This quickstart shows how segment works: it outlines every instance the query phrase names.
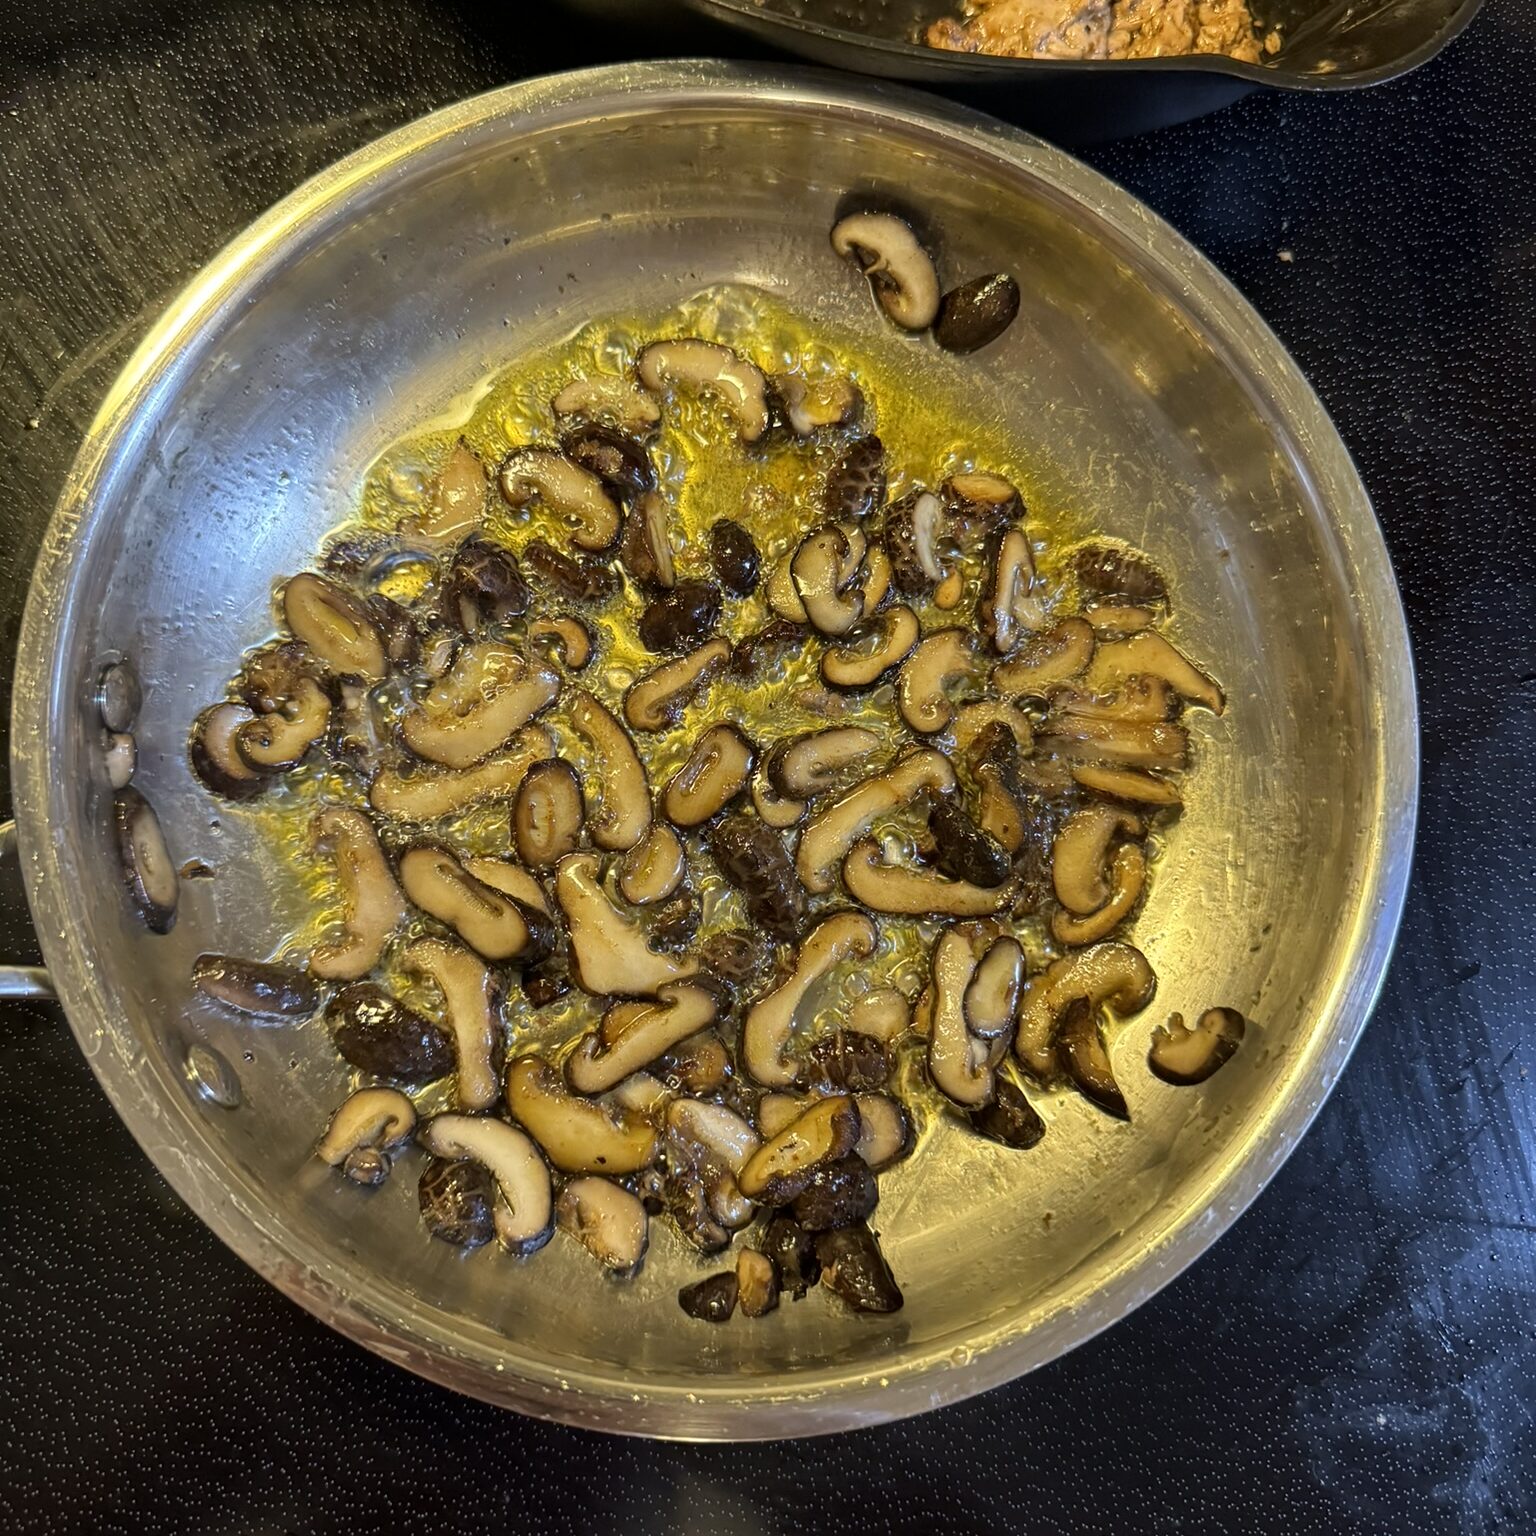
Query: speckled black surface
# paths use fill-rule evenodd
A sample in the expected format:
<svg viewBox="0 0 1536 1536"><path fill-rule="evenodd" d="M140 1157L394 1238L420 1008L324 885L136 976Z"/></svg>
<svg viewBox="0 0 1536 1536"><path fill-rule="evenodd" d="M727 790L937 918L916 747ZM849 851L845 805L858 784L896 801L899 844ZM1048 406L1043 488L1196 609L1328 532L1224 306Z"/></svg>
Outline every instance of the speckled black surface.
<svg viewBox="0 0 1536 1536"><path fill-rule="evenodd" d="M521 1421L406 1376L325 1330L259 1280L187 1214L120 1127L55 1013L11 1007L0 1021L0 1529L199 1533L508 1528L546 1533L660 1530L1523 1532L1536 1516L1536 1201L1532 1178L1536 746L1536 85L1536 18L1524 0L1495 0L1466 37L1419 75L1367 94L1326 99L1255 96L1210 119L1092 154L1211 254L1291 345L1359 459L1395 556L1417 648L1424 712L1424 800L1416 880L1384 1001L1340 1087L1279 1179L1209 1256L1132 1319L1052 1368L972 1403L880 1431L793 1446L671 1449ZM393 124L473 89L574 61L593 39L569 27L532 46L458 8L406 0L312 6L219 0L203 5L0 8L0 611L10 648L36 543L79 434L127 350L166 298L233 230L309 172Z"/></svg>

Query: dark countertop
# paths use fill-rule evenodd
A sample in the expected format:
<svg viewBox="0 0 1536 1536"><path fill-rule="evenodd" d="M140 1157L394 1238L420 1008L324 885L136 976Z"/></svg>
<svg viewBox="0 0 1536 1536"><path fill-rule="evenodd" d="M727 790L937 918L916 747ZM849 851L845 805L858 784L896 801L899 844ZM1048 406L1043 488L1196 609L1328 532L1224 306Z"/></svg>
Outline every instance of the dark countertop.
<svg viewBox="0 0 1536 1536"><path fill-rule="evenodd" d="M1206 120L1089 153L1205 249L1257 305L1308 372L1360 463L1396 560L1417 652L1424 715L1422 824L1413 891L1383 1002L1340 1086L1282 1175L1213 1252L1131 1319L1051 1368L973 1402L897 1426L818 1442L734 1448L660 1447L542 1425L463 1400L397 1371L323 1328L246 1269L185 1211L119 1125L54 1009L13 1006L0 1015L0 1111L11 1134L0 1171L0 1529L235 1532L502 1527L551 1532L674 1530L1062 1531L1517 1532L1536 1520L1536 1092L1532 1077L1536 680L1536 16L1522 0L1497 0L1449 52L1412 78L1349 97L1254 96ZM0 3L0 493L3 644L10 651L36 545L81 431L132 344L173 291L237 228L307 174L396 123L475 89L629 45L598 27L555 23L537 40L431 0L291 6L280 0L173 1L59 7L57 16Z"/></svg>

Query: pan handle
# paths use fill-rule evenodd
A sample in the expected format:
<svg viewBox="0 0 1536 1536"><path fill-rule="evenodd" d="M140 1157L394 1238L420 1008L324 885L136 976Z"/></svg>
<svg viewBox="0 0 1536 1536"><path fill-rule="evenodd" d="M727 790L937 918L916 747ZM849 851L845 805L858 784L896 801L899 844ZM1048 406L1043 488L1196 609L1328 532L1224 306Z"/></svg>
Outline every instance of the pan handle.
<svg viewBox="0 0 1536 1536"><path fill-rule="evenodd" d="M29 965L12 965L0 963L0 1000L52 1000L57 996L46 968ZM18 885L16 829L14 821L0 822L0 869L8 881ZM26 911L23 897L22 910Z"/></svg>

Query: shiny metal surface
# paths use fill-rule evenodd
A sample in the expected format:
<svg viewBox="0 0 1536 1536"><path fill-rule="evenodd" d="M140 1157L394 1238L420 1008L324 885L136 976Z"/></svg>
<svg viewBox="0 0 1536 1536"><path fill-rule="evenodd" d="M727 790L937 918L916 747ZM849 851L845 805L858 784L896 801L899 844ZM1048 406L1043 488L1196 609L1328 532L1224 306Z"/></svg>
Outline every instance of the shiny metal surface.
<svg viewBox="0 0 1536 1536"><path fill-rule="evenodd" d="M1363 488L1319 404L1264 324L1194 250L1112 184L1034 140L928 99L806 75L708 65L627 67L535 81L457 105L382 140L306 185L224 251L159 322L109 396L83 447L46 540L24 626L16 686L14 770L26 878L47 961L82 1048L125 1121L182 1197L249 1262L319 1316L391 1359L460 1390L532 1412L613 1430L701 1438L772 1437L872 1423L968 1395L1055 1357L1131 1310L1211 1244L1279 1167L1341 1070L1379 989L1406 883L1418 773L1411 663L1394 582ZM684 1319L671 1294L701 1267L667 1236L636 1286L615 1290L573 1245L559 1242L525 1267L486 1253L462 1263L417 1226L408 1177L362 1200L306 1155L345 1080L320 1031L237 1025L188 1001L187 966L199 949L276 940L288 898L248 827L193 787L182 748L193 713L220 688L231 657L268 630L271 578L304 563L380 447L456 400L512 353L606 311L662 302L722 279L759 284L816 317L873 326L865 297L841 275L824 239L833 206L852 187L922 206L957 270L1013 264L1025 278L1023 313L1006 340L972 375L977 408L1005 420L1094 524L1142 543L1176 577L1183 638L1220 665L1233 708L1199 733L1197 791L1136 931L1164 982L1157 1007L1125 1028L1114 1051L1136 1124L1115 1127L1076 1100L1052 1104L1046 1141L1022 1159L952 1134L887 1180L879 1223L908 1298L903 1313L873 1321L812 1300L754 1324L707 1330ZM160 810L175 858L205 857L220 876L184 885L178 927L164 940L143 935L119 902L91 699L98 662L113 649L135 657L145 682L138 781ZM1138 1066L1154 1022L1221 1001L1257 1020L1250 1045L1202 1090L1165 1090ZM238 1109L208 1097L186 1065L195 1046L211 1048L237 1075Z"/></svg>

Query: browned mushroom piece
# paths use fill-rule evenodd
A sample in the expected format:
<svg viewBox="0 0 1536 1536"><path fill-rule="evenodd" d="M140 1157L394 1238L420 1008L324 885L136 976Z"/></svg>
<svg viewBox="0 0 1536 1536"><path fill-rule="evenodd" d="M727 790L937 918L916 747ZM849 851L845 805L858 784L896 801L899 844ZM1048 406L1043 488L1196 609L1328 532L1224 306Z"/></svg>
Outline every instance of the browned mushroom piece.
<svg viewBox="0 0 1536 1536"><path fill-rule="evenodd" d="M808 801L834 788L847 777L848 771L865 762L879 748L881 740L876 731L860 726L844 726L806 732L778 743L766 762L766 772L774 788L787 800Z"/></svg>
<svg viewBox="0 0 1536 1536"><path fill-rule="evenodd" d="M1051 690L1082 675L1092 662L1095 642L1092 629L1083 619L1073 617L1065 619L1027 641L1012 659L999 664L993 669L992 682L997 691L1005 696L1046 698Z"/></svg>
<svg viewBox="0 0 1536 1536"><path fill-rule="evenodd" d="M605 1012L599 1029L585 1036L565 1064L567 1080L576 1092L585 1094L604 1093L647 1066L676 1045L713 1023L720 1003L716 993L704 985L679 982L659 985L653 999L616 1003Z"/></svg>
<svg viewBox="0 0 1536 1536"><path fill-rule="evenodd" d="M783 797L769 779L761 763L753 778L750 791L753 807L761 821L771 828L783 830L796 826L803 818L808 808L807 802Z"/></svg>
<svg viewBox="0 0 1536 1536"><path fill-rule="evenodd" d="M292 633L333 675L371 683L380 681L388 672L389 658L378 626L364 601L327 578L309 571L292 577L284 586L282 597L283 619Z"/></svg>
<svg viewBox="0 0 1536 1536"><path fill-rule="evenodd" d="M767 430L769 423L767 379L756 365L725 346L695 338L676 338L652 343L640 350L635 369L642 385L656 395L672 390L684 393L711 396L721 401L731 413L743 442L756 442Z"/></svg>
<svg viewBox="0 0 1536 1536"><path fill-rule="evenodd" d="M453 1044L456 1072L456 1099L459 1107L470 1112L490 1109L499 1098L503 1043L498 991L495 979L482 961L469 950L445 940L430 938L414 941L400 958L403 969L431 980L442 995L448 1032Z"/></svg>
<svg viewBox="0 0 1536 1536"><path fill-rule="evenodd" d="M804 1055L797 1080L804 1089L819 1093L849 1092L857 1094L871 1092L885 1086L893 1071L893 1061L883 1042L845 1027L817 1040Z"/></svg>
<svg viewBox="0 0 1536 1536"><path fill-rule="evenodd" d="M564 1173L597 1173L614 1176L632 1173L650 1165L657 1155L658 1140L655 1128L641 1115L608 1107L571 1093L558 1071L544 1059L532 1055L516 1058L507 1072L506 1103L511 1116L533 1137L551 1164Z"/></svg>
<svg viewBox="0 0 1536 1536"><path fill-rule="evenodd" d="M1077 916L1063 910L1052 915L1051 930L1056 941L1068 947L1100 942L1131 916L1141 898L1146 882L1146 857L1139 845L1127 842L1115 849L1109 865L1107 900L1096 910L1087 916Z"/></svg>
<svg viewBox="0 0 1536 1536"><path fill-rule="evenodd" d="M606 423L634 437L648 437L661 422L661 409L653 396L625 376L595 375L570 381L554 397L551 404L556 417Z"/></svg>
<svg viewBox="0 0 1536 1536"><path fill-rule="evenodd" d="M884 504L886 489L885 449L878 435L868 434L852 440L829 471L824 492L823 506L826 517L833 522L847 519L857 521L869 516Z"/></svg>
<svg viewBox="0 0 1536 1536"><path fill-rule="evenodd" d="M235 727L232 739L235 751L245 764L258 775L265 776L293 769L303 761L311 748L323 738L331 722L332 699L313 677L302 677L296 680L293 694L269 713L259 714Z"/></svg>
<svg viewBox="0 0 1536 1536"><path fill-rule="evenodd" d="M858 1140L859 1114L852 1099L844 1095L819 1100L780 1133L761 1146L742 1166L738 1179L743 1195L767 1205L786 1205L806 1188L818 1168L850 1155Z"/></svg>
<svg viewBox="0 0 1536 1536"><path fill-rule="evenodd" d="M1056 1034L1056 1055L1060 1070L1086 1098L1115 1118L1129 1121L1130 1115L1123 1095L1115 1079L1108 1051L1104 1044L1093 1004L1085 997L1069 1002L1061 1017Z"/></svg>
<svg viewBox="0 0 1536 1536"><path fill-rule="evenodd" d="M755 749L745 735L731 723L715 724L700 734L689 757L666 786L661 801L663 814L676 827L688 829L710 821L748 787L755 761Z"/></svg>
<svg viewBox="0 0 1536 1536"><path fill-rule="evenodd" d="M452 1042L445 1031L397 1000L379 984L358 981L341 989L326 1007L325 1018L333 1043L344 1060L360 1071L413 1085L435 1080L454 1070L455 1058Z"/></svg>
<svg viewBox="0 0 1536 1536"><path fill-rule="evenodd" d="M657 994L661 988L696 974L698 961L654 952L635 920L615 908L603 888L598 857L592 854L570 854L560 861L556 871L555 898L563 913L570 941L572 974L578 985L593 995L645 996Z"/></svg>
<svg viewBox="0 0 1536 1536"><path fill-rule="evenodd" d="M1043 1139L1046 1129L1045 1122L1019 1087L1006 1077L1000 1075L996 1080L994 1097L991 1102L969 1113L970 1123L977 1132L989 1139L1018 1150L1027 1150L1035 1146Z"/></svg>
<svg viewBox="0 0 1536 1536"><path fill-rule="evenodd" d="M379 814L403 822L427 823L457 814L486 800L513 799L532 765L553 757L555 749L554 740L543 726L530 725L517 732L503 750L475 765L461 769L417 767L408 772L393 768L382 768L375 776L369 791L370 806Z"/></svg>
<svg viewBox="0 0 1536 1536"><path fill-rule="evenodd" d="M475 878L449 848L434 844L417 844L407 849L397 861L401 886L413 905L450 927L467 945L486 960L501 962L517 959L532 962L548 952L555 935L549 918Z"/></svg>
<svg viewBox="0 0 1536 1536"><path fill-rule="evenodd" d="M957 928L949 928L939 936L932 953L931 964L928 1069L931 1080L954 1103L971 1110L991 1099L995 1080L987 1049L971 1035L964 1005L979 963L969 935Z"/></svg>
<svg viewBox="0 0 1536 1536"><path fill-rule="evenodd" d="M796 548L778 562L768 577L764 594L769 608L779 619L797 626L806 626L809 622L808 614L791 574L791 565Z"/></svg>
<svg viewBox="0 0 1536 1536"><path fill-rule="evenodd" d="M316 1148L316 1155L329 1166L341 1168L355 1182L372 1185L382 1181L389 1171L388 1152L409 1140L416 1127L416 1112L409 1098L397 1089L386 1087L364 1087L351 1094L335 1112ZM385 1156L364 1160L357 1156L366 1149Z"/></svg>
<svg viewBox="0 0 1536 1536"><path fill-rule="evenodd" d="M709 532L709 547L712 566L719 581L727 590L739 597L749 596L757 587L761 566L761 557L756 543L746 528L734 520L720 519L712 525Z"/></svg>
<svg viewBox="0 0 1536 1536"><path fill-rule="evenodd" d="M968 632L957 628L947 628L933 632L919 642L901 666L896 685L898 707L903 718L911 729L922 734L932 734L944 729L954 717L955 709L948 696L948 689L957 682L977 678L980 670L974 639Z"/></svg>
<svg viewBox="0 0 1536 1536"><path fill-rule="evenodd" d="M854 582L863 553L840 525L828 524L809 533L799 544L789 562L790 578L808 621L824 635L842 636L864 616L864 595Z"/></svg>
<svg viewBox="0 0 1536 1536"><path fill-rule="evenodd" d="M722 1323L728 1321L736 1306L738 1298L738 1279L736 1273L728 1271L709 1276L682 1288L678 1294L679 1305L688 1316L697 1320L713 1323Z"/></svg>
<svg viewBox="0 0 1536 1536"><path fill-rule="evenodd" d="M621 1277L631 1277L639 1270L648 1248L649 1218L639 1197L607 1178L587 1176L569 1180L562 1188L555 1204L556 1223L560 1230L570 1234L609 1271Z"/></svg>
<svg viewBox="0 0 1536 1536"><path fill-rule="evenodd" d="M711 635L719 619L722 605L720 590L714 583L700 580L682 580L653 598L642 614L637 629L642 645L654 653L686 651L700 645Z"/></svg>
<svg viewBox="0 0 1536 1536"><path fill-rule="evenodd" d="M996 340L1009 328L1019 311L1020 292L1017 280L1011 274L996 273L973 279L943 294L933 328L934 339L943 350L961 354L974 352Z"/></svg>
<svg viewBox="0 0 1536 1536"><path fill-rule="evenodd" d="M593 656L593 643L590 631L579 619L566 615L535 620L529 624L527 633L530 641L536 643L545 642L567 669L574 672L584 670Z"/></svg>
<svg viewBox="0 0 1536 1536"><path fill-rule="evenodd" d="M1012 652L1024 635L1045 630L1047 622L1042 596L1035 590L1035 571L1028 537L1020 527L1009 528L998 539L991 559L989 584L984 603L984 625L995 650L1004 655Z"/></svg>
<svg viewBox="0 0 1536 1536"><path fill-rule="evenodd" d="M872 912L910 916L982 917L1007 909L1017 894L1013 880L991 888L888 861L876 839L868 838L856 843L842 863L842 880L851 897Z"/></svg>
<svg viewBox="0 0 1536 1536"><path fill-rule="evenodd" d="M951 540L948 514L940 498L930 491L916 489L888 507L884 520L884 546L889 555L894 583L905 594L918 594L931 591L950 575Z"/></svg>
<svg viewBox="0 0 1536 1536"><path fill-rule="evenodd" d="M883 1314L895 1312L903 1306L903 1297L874 1233L863 1222L817 1234L815 1248L822 1283L855 1311Z"/></svg>
<svg viewBox="0 0 1536 1536"><path fill-rule="evenodd" d="M1081 616L1090 624L1099 642L1109 642L1124 639L1151 627L1157 617L1149 607L1112 603L1098 603L1084 609Z"/></svg>
<svg viewBox="0 0 1536 1536"><path fill-rule="evenodd" d="M310 828L316 849L331 854L340 888L344 915L341 933L316 946L309 957L310 972L323 980L350 981L361 979L380 962L386 944L408 914L408 908L369 818L360 811L331 806L316 814Z"/></svg>
<svg viewBox="0 0 1536 1536"><path fill-rule="evenodd" d="M511 551L481 535L471 535L455 551L440 581L439 608L443 621L470 635L491 624L504 624L525 614L531 599L531 592Z"/></svg>
<svg viewBox="0 0 1536 1536"><path fill-rule="evenodd" d="M653 815L650 782L633 741L619 721L595 696L583 690L572 690L567 697L568 719L596 754L596 772L587 777L587 788L597 788L597 809L589 812L592 839L600 849L621 852L635 847L651 828Z"/></svg>
<svg viewBox="0 0 1536 1536"><path fill-rule="evenodd" d="M268 1018L289 1018L307 1016L318 1006L320 992L313 979L296 967L248 960L221 954L205 953L198 956L192 965L191 978L195 989L206 997L249 1015Z"/></svg>
<svg viewBox="0 0 1536 1536"><path fill-rule="evenodd" d="M423 1124L417 1138L432 1155L449 1159L471 1159L488 1169L499 1195L492 1212L496 1235L502 1247L515 1256L526 1257L545 1245L553 1234L553 1190L549 1171L531 1138L506 1122L485 1116L441 1113Z"/></svg>
<svg viewBox="0 0 1536 1536"><path fill-rule="evenodd" d="M723 1040L714 1030L706 1030L679 1043L657 1060L654 1070L668 1086L691 1095L712 1094L723 1089L730 1075L731 1055Z"/></svg>
<svg viewBox="0 0 1536 1536"><path fill-rule="evenodd" d="M1090 792L1121 800L1157 808L1175 808L1182 805L1182 797L1177 785L1152 773L1133 769L1106 767L1087 764L1074 764L1071 771L1075 781Z"/></svg>
<svg viewBox="0 0 1536 1536"><path fill-rule="evenodd" d="M783 408L784 418L797 437L810 437L821 428L851 425L858 420L863 408L863 398L858 386L848 379L838 375L828 375L808 380L796 374L777 374L772 381Z"/></svg>
<svg viewBox="0 0 1536 1536"><path fill-rule="evenodd" d="M852 262L868 278L880 307L895 324L908 331L924 331L939 313L940 291L935 265L908 224L894 214L874 212L848 215L836 222L830 234L835 253Z"/></svg>
<svg viewBox="0 0 1536 1536"><path fill-rule="evenodd" d="M878 986L856 998L849 1007L846 1019L848 1029L889 1045L907 1033L911 1020L911 1003L900 990L892 986Z"/></svg>
<svg viewBox="0 0 1536 1536"><path fill-rule="evenodd" d="M1058 901L1069 911L1082 916L1098 911L1111 897L1107 875L1111 849L1118 838L1141 838L1144 829L1140 819L1121 808L1100 803L1087 806L1073 813L1057 832L1052 851L1053 884Z"/></svg>
<svg viewBox="0 0 1536 1536"><path fill-rule="evenodd" d="M490 640L466 645L447 674L430 688L419 708L404 715L400 729L407 746L419 756L452 768L466 768L492 754L555 699L560 689L560 676L549 664L500 641Z"/></svg>
<svg viewBox="0 0 1536 1536"><path fill-rule="evenodd" d="M1079 547L1072 554L1070 566L1080 583L1089 591L1101 597L1117 599L1139 604L1164 602L1168 595L1166 582L1161 574L1143 554L1126 546L1100 541L1093 541Z"/></svg>
<svg viewBox="0 0 1536 1536"><path fill-rule="evenodd" d="M963 998L963 1013L967 1029L973 1037L988 1044L988 1054L994 1065L1005 1054L1012 1040L1025 969L1023 951L1017 940L1006 934L995 937L983 952Z"/></svg>
<svg viewBox="0 0 1536 1536"><path fill-rule="evenodd" d="M514 450L501 465L498 481L504 500L517 510L537 502L561 519L568 528L571 542L581 549L594 552L607 550L617 538L621 527L621 508L601 478L563 453L549 448L528 447Z"/></svg>
<svg viewBox="0 0 1536 1536"><path fill-rule="evenodd" d="M1125 639L1098 646L1083 678L1083 686L1088 692L1101 693L1110 691L1132 678L1148 677L1161 679L1183 698L1218 715L1225 711L1225 696L1218 684L1198 668L1158 632L1149 628Z"/></svg>
<svg viewBox="0 0 1536 1536"><path fill-rule="evenodd" d="M257 794L271 782L271 776L253 768L236 749L236 736L240 729L256 719L254 712L242 703L227 701L212 706L198 715L191 730L188 751L190 764L198 779L213 792L227 799L242 800Z"/></svg>
<svg viewBox="0 0 1536 1536"><path fill-rule="evenodd" d="M823 1232L865 1221L872 1215L878 1203L878 1185L875 1175L864 1160L854 1153L841 1159L818 1166L806 1185L791 1203L792 1214L801 1227L810 1232Z"/></svg>
<svg viewBox="0 0 1536 1536"><path fill-rule="evenodd" d="M777 832L746 815L731 815L712 825L705 834L705 845L725 878L741 892L752 919L772 936L785 941L797 936L806 911L806 893Z"/></svg>
<svg viewBox="0 0 1536 1536"><path fill-rule="evenodd" d="M1178 770L1186 766L1188 758L1188 732L1179 721L1137 719L1065 707L1054 707L1036 739L1040 753L1057 756L1070 768L1082 763L1142 770Z"/></svg>
<svg viewBox="0 0 1536 1536"><path fill-rule="evenodd" d="M1149 1067L1156 1076L1168 1083L1181 1086L1197 1085L1209 1078L1235 1054L1246 1033L1246 1021L1241 1013L1229 1007L1215 1007L1206 1010L1193 1027L1186 1025L1180 1013L1171 1014L1167 1024L1154 1030L1148 1056Z"/></svg>
<svg viewBox="0 0 1536 1536"><path fill-rule="evenodd" d="M779 1275L776 1265L764 1254L752 1248L744 1248L738 1253L736 1272L739 1309L744 1317L759 1318L776 1309L779 1302Z"/></svg>
<svg viewBox="0 0 1536 1536"><path fill-rule="evenodd" d="M918 641L921 626L913 610L905 604L895 604L850 630L839 643L823 650L820 666L821 678L831 687L843 690L856 690L874 686L888 672L906 658Z"/></svg>
<svg viewBox="0 0 1536 1536"><path fill-rule="evenodd" d="M580 603L598 603L614 596L621 587L621 578L604 560L595 558L576 559L540 539L527 543L522 552L522 562L542 584L551 588L568 601Z"/></svg>
<svg viewBox="0 0 1536 1536"><path fill-rule="evenodd" d="M1015 1047L1017 1058L1039 1082L1048 1084L1055 1078L1058 1067L1056 1039L1063 1014L1070 1003L1086 998L1095 1012L1106 1004L1122 1016L1137 1013L1151 1002L1156 989L1156 977L1144 956L1131 945L1112 941L1073 951L1057 960L1027 983L1020 1000Z"/></svg>
<svg viewBox="0 0 1536 1536"><path fill-rule="evenodd" d="M621 896L633 905L648 905L663 901L672 896L682 883L687 871L686 853L678 836L666 823L657 821L640 841L625 854L619 865L618 883Z"/></svg>
<svg viewBox="0 0 1536 1536"><path fill-rule="evenodd" d="M484 465L461 437L446 455L434 486L430 505L413 520L412 531L425 539L444 542L461 537L479 528L485 517L488 481Z"/></svg>
<svg viewBox="0 0 1536 1536"><path fill-rule="evenodd" d="M495 1233L493 1211L496 1192L490 1173L482 1164L466 1159L452 1161L429 1156L418 1181L418 1204L423 1221L432 1237L464 1249L478 1248L491 1240Z"/></svg>
<svg viewBox="0 0 1536 1536"><path fill-rule="evenodd" d="M551 867L579 846L585 815L585 805L580 782L572 766L561 758L553 758L534 764L525 776L514 801L511 822L514 843L519 859L533 870Z"/></svg>
<svg viewBox="0 0 1536 1536"><path fill-rule="evenodd" d="M657 732L676 722L685 707L724 667L731 657L731 644L725 638L716 636L676 659L663 663L641 677L625 692L623 708L625 720L633 730L649 733Z"/></svg>
<svg viewBox="0 0 1536 1536"><path fill-rule="evenodd" d="M476 880L510 897L530 914L552 916L551 907L546 893L537 876L513 860L489 856L461 858L462 865Z"/></svg>
<svg viewBox="0 0 1536 1536"><path fill-rule="evenodd" d="M598 478L613 498L626 506L655 487L655 469L642 443L624 431L603 423L588 423L569 428L561 436L561 448L566 457Z"/></svg>
<svg viewBox="0 0 1536 1536"><path fill-rule="evenodd" d="M1007 849L974 821L958 801L951 798L939 798L929 807L928 826L935 845L937 869L945 875L987 888L999 887L1007 881L1012 871L1012 859Z"/></svg>

